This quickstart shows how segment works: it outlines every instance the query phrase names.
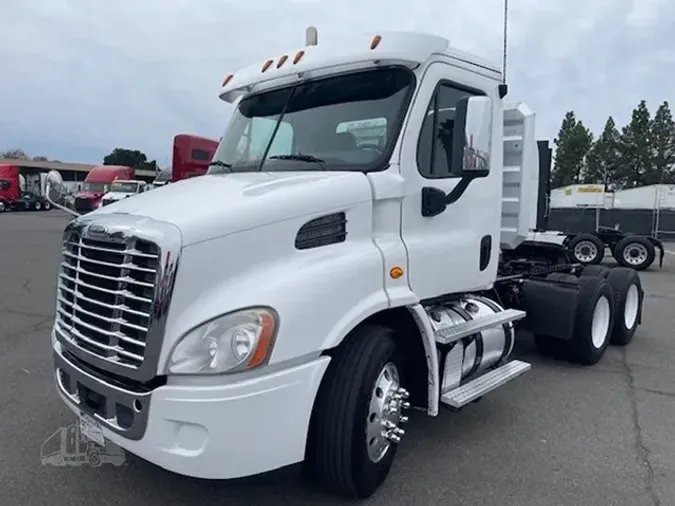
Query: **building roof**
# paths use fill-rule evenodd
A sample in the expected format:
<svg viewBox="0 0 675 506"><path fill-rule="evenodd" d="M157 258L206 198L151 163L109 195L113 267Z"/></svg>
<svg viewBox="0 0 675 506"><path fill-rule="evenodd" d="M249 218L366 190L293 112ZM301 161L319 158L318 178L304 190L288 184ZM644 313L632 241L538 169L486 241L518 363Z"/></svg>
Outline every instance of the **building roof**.
<svg viewBox="0 0 675 506"><path fill-rule="evenodd" d="M61 171L88 172L93 168L99 165L76 163L45 161L41 161L18 159L10 159L0 158L0 164L15 165L24 168L31 168L42 169L45 171L54 170ZM154 171L150 170L136 170L135 172L138 176L153 177L156 175Z"/></svg>

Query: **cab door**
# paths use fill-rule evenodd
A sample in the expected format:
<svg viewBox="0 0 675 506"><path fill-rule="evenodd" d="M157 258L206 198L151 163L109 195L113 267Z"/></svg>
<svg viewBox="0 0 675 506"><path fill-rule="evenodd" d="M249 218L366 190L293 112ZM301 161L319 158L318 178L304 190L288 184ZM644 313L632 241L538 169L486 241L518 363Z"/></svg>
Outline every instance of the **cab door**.
<svg viewBox="0 0 675 506"><path fill-rule="evenodd" d="M462 168L452 167L452 159L455 107L458 100L468 96L489 96L496 105L497 82L493 80L442 62L437 62L429 66L423 77L407 127L401 150L401 172L405 180L405 194L402 205L401 234L408 253L408 280L411 290L421 299L491 287L495 278L498 255L501 205L500 174L494 167L501 165L501 150L491 149L490 171L487 177L472 180L465 188L458 173ZM449 194L454 191L459 197L438 214L430 215L423 208L423 193ZM494 127L494 123L501 122L501 116L496 114L500 109L492 105L492 122L487 131L492 132L491 139L500 133Z"/></svg>

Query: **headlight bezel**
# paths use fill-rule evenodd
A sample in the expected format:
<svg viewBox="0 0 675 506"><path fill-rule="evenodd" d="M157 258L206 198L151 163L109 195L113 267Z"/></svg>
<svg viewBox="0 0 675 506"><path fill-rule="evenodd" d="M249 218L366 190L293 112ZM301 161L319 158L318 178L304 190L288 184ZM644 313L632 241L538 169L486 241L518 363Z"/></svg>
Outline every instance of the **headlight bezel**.
<svg viewBox="0 0 675 506"><path fill-rule="evenodd" d="M218 315L192 327L181 335L172 346L165 367L166 373L170 375L183 376L207 376L230 375L259 368L268 364L274 349L280 325L279 313L269 306L255 305L241 308ZM235 365L224 369L213 370L203 369L185 369L175 357L182 345L187 349L191 346L204 345L199 341L208 339L207 333L211 325L246 315L254 312L262 320L259 324L260 328L254 344L246 357ZM233 322L224 328L231 333L228 340L223 344L229 348L229 353L234 356L232 348L235 338L235 329L245 324ZM184 357L183 363L189 359Z"/></svg>

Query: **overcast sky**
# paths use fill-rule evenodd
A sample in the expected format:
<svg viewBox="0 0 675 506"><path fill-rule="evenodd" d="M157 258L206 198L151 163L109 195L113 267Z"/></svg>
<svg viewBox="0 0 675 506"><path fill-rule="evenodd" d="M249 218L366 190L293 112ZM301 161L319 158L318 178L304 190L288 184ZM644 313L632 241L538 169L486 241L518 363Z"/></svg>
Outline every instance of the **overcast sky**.
<svg viewBox="0 0 675 506"><path fill-rule="evenodd" d="M0 149L22 148L32 156L41 155L65 161L97 163L116 146L142 150L165 166L169 161L172 137L181 132L219 138L231 110L216 96L224 74L303 44L305 27L317 25L321 41L345 31L375 31L382 29L425 31L448 37L456 47L501 62L503 0L339 0L0 0ZM652 111L665 99L675 104L675 49L672 31L675 26L675 0L511 0L508 79L510 86L509 100L523 100L537 112L538 137L553 139L565 111L572 109L597 132L610 114L623 126L635 104L644 97Z"/></svg>

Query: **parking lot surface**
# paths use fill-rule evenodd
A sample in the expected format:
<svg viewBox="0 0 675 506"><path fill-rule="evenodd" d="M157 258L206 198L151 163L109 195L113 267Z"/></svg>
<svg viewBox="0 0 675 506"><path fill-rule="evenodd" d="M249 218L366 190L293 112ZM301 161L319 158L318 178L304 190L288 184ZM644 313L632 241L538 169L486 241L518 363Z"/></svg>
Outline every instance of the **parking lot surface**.
<svg viewBox="0 0 675 506"><path fill-rule="evenodd" d="M517 345L516 357L532 362L532 371L456 414L443 409L436 419L414 413L390 477L381 490L364 504L380 505L565 506L594 505L675 506L675 344L675 254L667 253L662 272L656 266L641 274L646 293L643 323L627 349L610 348L601 363L589 369L538 357L527 338ZM305 486L294 469L246 480L209 482L174 475L128 454L122 467L105 464L95 468L87 464L58 466L45 461L48 439L76 421L71 411L60 400L54 387L49 333L52 322L60 235L69 218L58 211L46 213L11 213L0 215L0 505L165 505L169 504L292 505L347 504ZM270 413L270 430L274 430L274 417L284 413ZM224 461L238 456L223 454Z"/></svg>

